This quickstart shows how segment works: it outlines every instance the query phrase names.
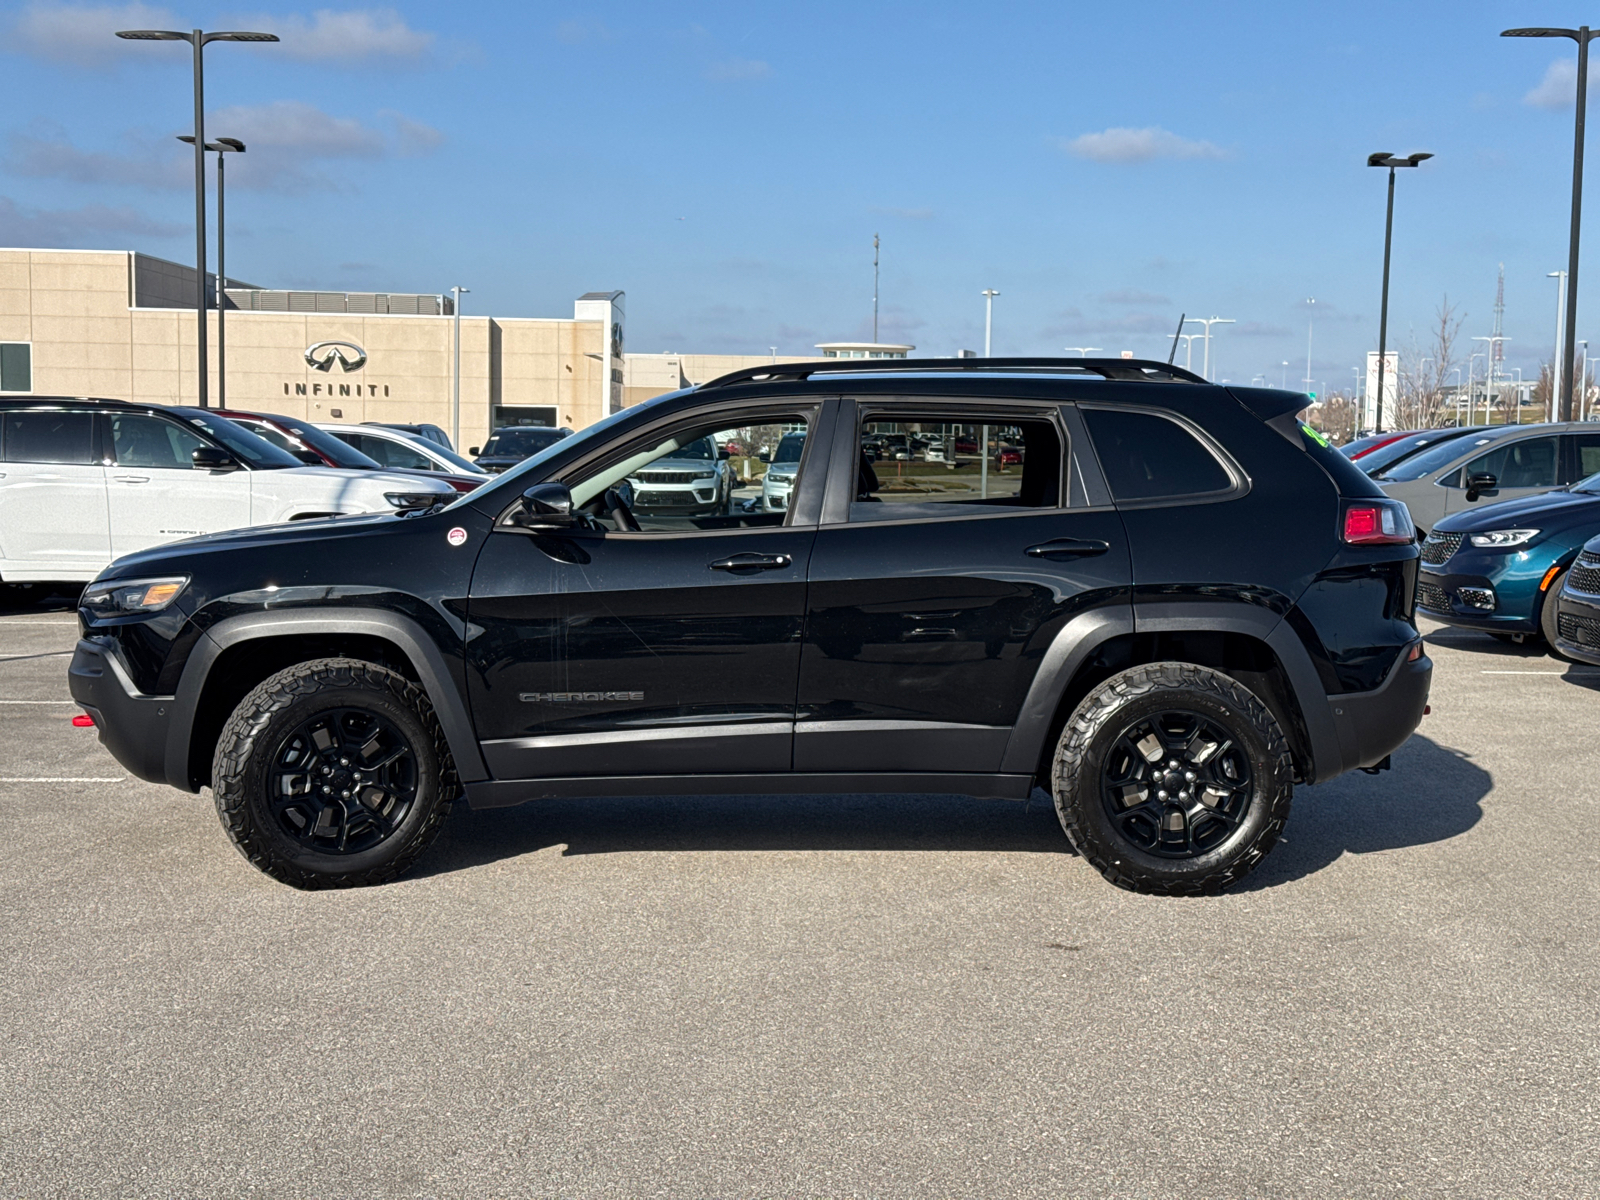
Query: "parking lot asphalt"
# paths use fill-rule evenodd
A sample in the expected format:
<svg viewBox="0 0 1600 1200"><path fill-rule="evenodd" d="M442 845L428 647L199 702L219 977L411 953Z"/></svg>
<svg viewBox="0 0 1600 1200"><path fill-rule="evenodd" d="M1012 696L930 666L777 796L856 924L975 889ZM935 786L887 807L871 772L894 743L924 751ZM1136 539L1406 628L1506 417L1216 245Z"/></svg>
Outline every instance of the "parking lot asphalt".
<svg viewBox="0 0 1600 1200"><path fill-rule="evenodd" d="M1298 793L1285 840L1243 886L1220 898L1172 901L1116 891L1069 851L1043 794L1026 804L941 797L747 798L581 801L457 815L414 873L382 889L300 894L256 872L228 844L208 799L133 780L71 717L65 673L76 631L68 606L30 592L0 611L0 895L0 1196L529 1197L1593 1196L1600 1192L1600 737L1600 671L1435 626L1433 713L1384 775L1352 775Z"/></svg>

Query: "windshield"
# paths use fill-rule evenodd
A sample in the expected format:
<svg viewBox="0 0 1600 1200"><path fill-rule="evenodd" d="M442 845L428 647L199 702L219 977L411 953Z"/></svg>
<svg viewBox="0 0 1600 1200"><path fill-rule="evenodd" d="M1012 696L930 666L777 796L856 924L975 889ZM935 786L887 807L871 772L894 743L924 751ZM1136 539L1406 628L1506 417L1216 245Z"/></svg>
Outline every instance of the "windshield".
<svg viewBox="0 0 1600 1200"><path fill-rule="evenodd" d="M1570 491L1591 494L1600 495L1600 472L1583 479L1571 486Z"/></svg>
<svg viewBox="0 0 1600 1200"><path fill-rule="evenodd" d="M184 413L186 419L215 439L249 467L258 470L303 467L305 463L230 420L210 414L202 416L188 414L199 410L190 409Z"/></svg>
<svg viewBox="0 0 1600 1200"><path fill-rule="evenodd" d="M335 465L342 468L368 470L377 469L382 465L337 437L304 422L285 417L271 416L270 420L299 440L304 445L318 452ZM257 434L271 441L269 432L264 430Z"/></svg>
<svg viewBox="0 0 1600 1200"><path fill-rule="evenodd" d="M535 454L546 449L567 436L559 430L545 427L515 427L496 430L482 449L483 456L525 456Z"/></svg>
<svg viewBox="0 0 1600 1200"><path fill-rule="evenodd" d="M661 456L666 459L714 460L718 457L715 447L710 437L701 437Z"/></svg>
<svg viewBox="0 0 1600 1200"><path fill-rule="evenodd" d="M1390 468L1375 475L1376 479L1386 482L1405 482L1422 478L1447 465L1471 450L1488 444L1497 439L1495 435L1484 434L1477 436L1468 435L1460 438L1454 438L1428 448L1412 456L1403 459Z"/></svg>
<svg viewBox="0 0 1600 1200"><path fill-rule="evenodd" d="M772 464L799 463L803 449L805 433L792 433L784 436L780 441L772 459Z"/></svg>
<svg viewBox="0 0 1600 1200"><path fill-rule="evenodd" d="M1409 435L1368 453L1357 461L1357 465L1370 475L1375 475L1409 456L1464 434L1449 430L1440 430Z"/></svg>

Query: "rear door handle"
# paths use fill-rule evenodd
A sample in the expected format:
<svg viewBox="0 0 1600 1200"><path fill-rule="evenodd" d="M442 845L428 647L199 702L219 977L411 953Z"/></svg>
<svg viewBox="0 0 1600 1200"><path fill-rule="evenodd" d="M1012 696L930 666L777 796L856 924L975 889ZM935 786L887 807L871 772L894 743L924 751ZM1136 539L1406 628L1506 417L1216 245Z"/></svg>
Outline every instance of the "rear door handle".
<svg viewBox="0 0 1600 1200"><path fill-rule="evenodd" d="M791 556L784 554L772 554L742 553L711 563L709 568L714 570L735 571L781 569L792 565L793 560Z"/></svg>
<svg viewBox="0 0 1600 1200"><path fill-rule="evenodd" d="M150 477L145 476L127 475L117 475L112 477L116 482L129 483L145 483L150 481Z"/></svg>
<svg viewBox="0 0 1600 1200"><path fill-rule="evenodd" d="M1025 552L1030 557L1051 559L1094 556L1107 552L1111 548L1108 542L1099 540L1060 538L1028 547Z"/></svg>

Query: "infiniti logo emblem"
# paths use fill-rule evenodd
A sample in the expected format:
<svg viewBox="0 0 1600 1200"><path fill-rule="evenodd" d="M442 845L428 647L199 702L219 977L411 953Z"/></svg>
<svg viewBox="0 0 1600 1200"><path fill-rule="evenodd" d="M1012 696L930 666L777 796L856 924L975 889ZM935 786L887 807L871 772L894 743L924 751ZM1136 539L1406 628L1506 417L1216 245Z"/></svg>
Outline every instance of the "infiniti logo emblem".
<svg viewBox="0 0 1600 1200"><path fill-rule="evenodd" d="M337 360L343 372L349 373L361 370L367 361L366 351L353 343L340 341L324 341L309 347L304 353L304 360L313 369L329 373Z"/></svg>

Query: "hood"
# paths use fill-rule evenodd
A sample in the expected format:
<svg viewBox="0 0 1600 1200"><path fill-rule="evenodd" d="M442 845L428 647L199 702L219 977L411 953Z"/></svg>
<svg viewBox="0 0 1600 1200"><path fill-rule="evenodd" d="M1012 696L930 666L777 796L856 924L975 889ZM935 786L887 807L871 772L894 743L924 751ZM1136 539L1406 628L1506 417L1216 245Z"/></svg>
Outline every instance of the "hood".
<svg viewBox="0 0 1600 1200"><path fill-rule="evenodd" d="M309 465L295 468L284 468L275 474L282 476L303 476L320 479L367 484L387 490L418 492L438 491L443 494L454 491L449 485L429 472L398 472L386 470L351 469Z"/></svg>
<svg viewBox="0 0 1600 1200"><path fill-rule="evenodd" d="M117 558L101 572L100 579L113 579L152 574L192 573L183 560L242 548L284 544L375 531L378 527L413 518L396 513L357 513L333 517L249 527L206 534L163 544Z"/></svg>
<svg viewBox="0 0 1600 1200"><path fill-rule="evenodd" d="M1555 491L1498 502L1452 514L1440 520L1435 527L1440 532L1473 533L1512 527L1535 527L1547 532L1580 524L1593 525L1600 533L1600 494Z"/></svg>

